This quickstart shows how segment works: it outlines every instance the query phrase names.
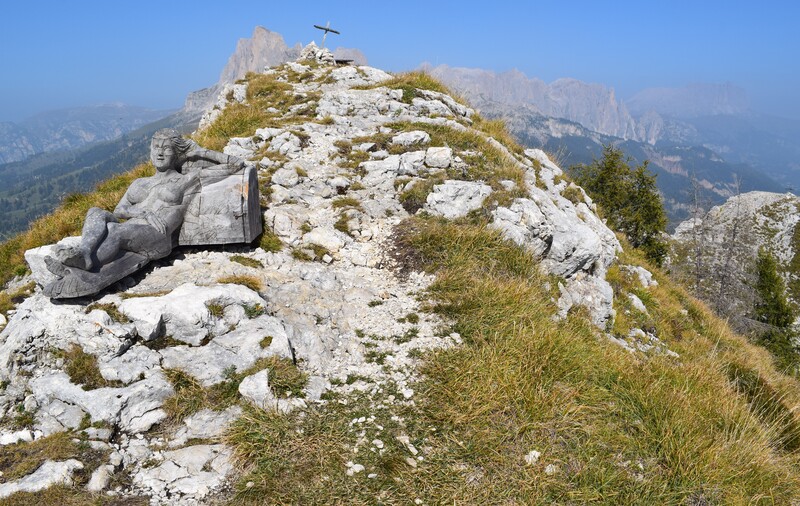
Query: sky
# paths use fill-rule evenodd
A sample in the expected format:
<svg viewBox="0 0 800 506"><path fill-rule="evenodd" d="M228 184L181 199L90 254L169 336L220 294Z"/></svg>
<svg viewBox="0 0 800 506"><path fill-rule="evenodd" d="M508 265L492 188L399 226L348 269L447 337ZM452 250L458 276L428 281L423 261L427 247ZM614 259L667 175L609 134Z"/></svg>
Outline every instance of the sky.
<svg viewBox="0 0 800 506"><path fill-rule="evenodd" d="M282 35L289 46L321 39L321 33L311 25L329 23L342 34L328 36L327 45L359 48L367 57L370 65L390 71L412 70L424 62L502 71L515 69L548 82L566 77L612 86L623 100L648 87L678 87L693 83L732 83L748 91L754 110L800 120L800 2L762 0L758 2L702 0L572 1L373 1L306 0L302 2L239 0L215 1L39 0L2 2L0 13L0 121L16 121L46 110L103 103L119 102L159 109L179 108L189 92L215 84L238 39L250 37L257 24Z"/></svg>

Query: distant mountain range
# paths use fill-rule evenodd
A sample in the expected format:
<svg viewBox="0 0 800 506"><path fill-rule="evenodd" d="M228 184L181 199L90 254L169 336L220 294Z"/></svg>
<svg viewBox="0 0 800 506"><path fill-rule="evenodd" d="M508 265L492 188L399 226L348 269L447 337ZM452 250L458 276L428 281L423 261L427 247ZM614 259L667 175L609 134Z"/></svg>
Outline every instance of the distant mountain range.
<svg viewBox="0 0 800 506"><path fill-rule="evenodd" d="M422 68L464 96L486 116L503 118L523 143L559 154L563 165L587 163L600 154L603 144L612 143L621 147L637 161L650 160L673 222L684 219L688 210L691 177L697 179L704 201L709 205L719 204L732 195L734 174L741 182L741 190L782 191L800 186L800 122L758 114L751 110L745 91L730 84L697 84L679 88L655 88L644 90L627 101L619 100L611 88L572 79L560 79L548 84L536 78L529 78L517 70L500 73L479 69L457 68L444 65L433 67L424 64Z"/></svg>
<svg viewBox="0 0 800 506"><path fill-rule="evenodd" d="M156 110L116 103L48 111L18 122L0 122L0 163L20 161L40 153L75 149L97 142L115 139L144 125L165 117L174 112L169 110Z"/></svg>
<svg viewBox="0 0 800 506"><path fill-rule="evenodd" d="M225 84L232 83L251 71L263 71L265 67L277 65L298 58L301 48L299 43L292 47L287 46L281 35L259 26L255 28L252 38L240 40L222 72L219 81L210 87L190 93L180 111L154 111L117 104L72 109L47 113L18 124L0 123L0 163L0 185L0 242L26 228L34 219L51 211L67 194L89 191L98 182L130 169L148 158L150 139L157 129L171 127L188 134L194 131L203 112L212 105ZM358 64L366 64L366 57L358 49L338 48L333 53L340 58L352 59ZM3 153L9 153L8 158L2 158Z"/></svg>

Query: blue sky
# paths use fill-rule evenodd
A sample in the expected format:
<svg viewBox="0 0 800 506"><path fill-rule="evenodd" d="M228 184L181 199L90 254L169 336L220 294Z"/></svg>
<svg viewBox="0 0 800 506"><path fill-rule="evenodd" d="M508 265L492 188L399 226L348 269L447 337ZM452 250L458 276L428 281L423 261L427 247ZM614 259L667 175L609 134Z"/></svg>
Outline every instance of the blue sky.
<svg viewBox="0 0 800 506"><path fill-rule="evenodd" d="M402 2L311 0L301 2L238 0L220 1L33 0L4 2L0 11L0 121L14 121L43 110L116 101L156 108L178 108L188 92L213 84L240 37L249 37L257 24L282 34L289 45L321 38L311 25L329 22L343 34L329 36L328 45L361 48L371 65L392 71L409 70L424 62L504 71L514 68L549 82L564 76L614 87L619 97L628 98L643 87L680 86L696 82L730 82L747 89L756 110L800 119L800 1L740 1L543 1L445 2L406 0Z"/></svg>

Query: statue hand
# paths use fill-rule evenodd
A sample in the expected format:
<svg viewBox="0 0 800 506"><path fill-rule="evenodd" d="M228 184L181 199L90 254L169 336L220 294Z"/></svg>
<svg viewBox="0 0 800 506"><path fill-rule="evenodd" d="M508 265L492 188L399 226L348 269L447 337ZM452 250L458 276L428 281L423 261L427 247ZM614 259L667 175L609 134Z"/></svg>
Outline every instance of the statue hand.
<svg viewBox="0 0 800 506"><path fill-rule="evenodd" d="M167 228L166 224L162 217L152 212L145 213L145 218L150 225L162 234L166 234Z"/></svg>

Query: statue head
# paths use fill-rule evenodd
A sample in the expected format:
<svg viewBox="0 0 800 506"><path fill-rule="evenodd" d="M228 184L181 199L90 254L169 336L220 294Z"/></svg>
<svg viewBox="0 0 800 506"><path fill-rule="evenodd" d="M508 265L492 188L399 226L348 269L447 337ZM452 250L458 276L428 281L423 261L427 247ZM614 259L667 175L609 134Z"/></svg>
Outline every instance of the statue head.
<svg viewBox="0 0 800 506"><path fill-rule="evenodd" d="M160 129L155 133L152 139L150 157L151 161L159 172L163 172L170 169L179 170L185 160L187 153L197 144L188 139L184 139L175 129Z"/></svg>

